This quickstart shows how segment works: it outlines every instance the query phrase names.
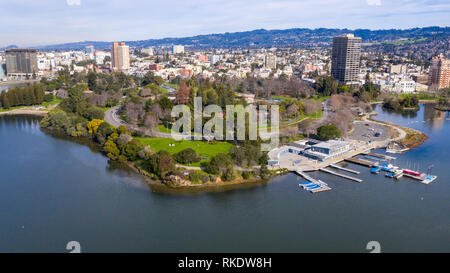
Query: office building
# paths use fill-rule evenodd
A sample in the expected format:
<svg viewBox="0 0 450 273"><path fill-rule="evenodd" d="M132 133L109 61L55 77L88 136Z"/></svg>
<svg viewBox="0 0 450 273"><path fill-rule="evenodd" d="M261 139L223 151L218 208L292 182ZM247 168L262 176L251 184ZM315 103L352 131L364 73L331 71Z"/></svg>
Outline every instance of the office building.
<svg viewBox="0 0 450 273"><path fill-rule="evenodd" d="M149 55L149 56L153 56L154 55L154 51L153 47L147 47L149 48L145 48L141 50L141 52Z"/></svg>
<svg viewBox="0 0 450 273"><path fill-rule="evenodd" d="M112 62L112 70L114 71L127 72L130 67L129 47L122 42L114 42L112 46L112 57L111 55Z"/></svg>
<svg viewBox="0 0 450 273"><path fill-rule="evenodd" d="M37 52L36 49L5 49L6 68L7 72L6 70L8 76L16 76L21 77L27 75L31 76L33 74L38 72Z"/></svg>
<svg viewBox="0 0 450 273"><path fill-rule="evenodd" d="M180 45L173 45L172 48L172 54L180 54L184 53L184 46Z"/></svg>
<svg viewBox="0 0 450 273"><path fill-rule="evenodd" d="M361 50L361 43L362 41L360 37L356 37L352 34L349 34L333 38L332 60L331 73L334 78L340 82L346 84L350 84L354 83L358 81L359 66L360 62Z"/></svg>
<svg viewBox="0 0 450 273"><path fill-rule="evenodd" d="M437 91L444 88L450 87L450 60L445 58L441 53L440 55L432 59L430 70L430 77L429 90L432 91Z"/></svg>

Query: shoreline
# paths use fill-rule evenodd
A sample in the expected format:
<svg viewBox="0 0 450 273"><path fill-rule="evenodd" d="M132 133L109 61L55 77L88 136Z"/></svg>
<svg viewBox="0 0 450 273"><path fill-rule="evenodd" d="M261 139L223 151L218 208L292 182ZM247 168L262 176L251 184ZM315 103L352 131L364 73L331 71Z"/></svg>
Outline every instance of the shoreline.
<svg viewBox="0 0 450 273"><path fill-rule="evenodd" d="M417 102L424 104L428 104L437 103L436 100L420 100ZM375 101L373 102L369 102L370 106L371 105L383 104L385 102L381 101Z"/></svg>
<svg viewBox="0 0 450 273"><path fill-rule="evenodd" d="M0 116L5 115L31 115L43 117L44 116L49 112L46 110L40 110L22 109L16 109L8 111L0 112Z"/></svg>
<svg viewBox="0 0 450 273"><path fill-rule="evenodd" d="M15 85L21 84L34 83L39 82L39 80L35 79L37 80L27 80L11 81L0 81L0 86Z"/></svg>
<svg viewBox="0 0 450 273"><path fill-rule="evenodd" d="M428 136L422 132L418 130L407 127L402 126L389 122L377 120L372 117L378 115L378 112L373 112L369 114L368 120L381 123L385 125L396 129L402 131L405 135L402 137L399 136L394 138L391 138L390 141L399 141L410 149L412 149L419 146L425 142L428 138ZM408 143L411 142L412 140L412 143Z"/></svg>
<svg viewBox="0 0 450 273"><path fill-rule="evenodd" d="M269 178L265 179L258 178L252 177L248 179L244 179L241 177L235 179L231 181L222 181L219 177L219 181L215 182L211 182L195 184L183 185L168 185L164 183L160 180L154 180L152 175L138 166L134 162L126 161L127 162L122 162L135 172L143 176L145 180L149 186L161 187L161 189L165 189L167 191L175 193L182 193L187 190L198 190L197 194L198 193L202 193L218 191L224 191L234 189L241 186L255 186L265 184L271 179L277 176L286 174L289 172L278 171L280 172L272 174Z"/></svg>

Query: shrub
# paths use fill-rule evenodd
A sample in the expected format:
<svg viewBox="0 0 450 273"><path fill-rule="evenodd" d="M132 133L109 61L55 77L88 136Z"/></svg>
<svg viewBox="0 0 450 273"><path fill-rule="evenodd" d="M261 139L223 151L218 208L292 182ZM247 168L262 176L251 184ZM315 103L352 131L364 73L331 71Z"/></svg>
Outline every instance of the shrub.
<svg viewBox="0 0 450 273"><path fill-rule="evenodd" d="M179 163L184 164L189 164L200 161L200 158L193 149L189 148L187 148L173 155L174 159Z"/></svg>

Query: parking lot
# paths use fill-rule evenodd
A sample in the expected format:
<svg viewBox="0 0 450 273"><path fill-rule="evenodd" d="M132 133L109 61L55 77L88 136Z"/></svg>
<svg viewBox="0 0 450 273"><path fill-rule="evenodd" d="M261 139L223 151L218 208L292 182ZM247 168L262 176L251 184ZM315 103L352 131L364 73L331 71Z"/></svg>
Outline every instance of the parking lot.
<svg viewBox="0 0 450 273"><path fill-rule="evenodd" d="M388 127L380 124L367 121L363 122L355 122L353 131L351 131L348 138L353 140L362 141L382 141L387 140L390 136L390 131ZM376 136L378 132L380 135Z"/></svg>

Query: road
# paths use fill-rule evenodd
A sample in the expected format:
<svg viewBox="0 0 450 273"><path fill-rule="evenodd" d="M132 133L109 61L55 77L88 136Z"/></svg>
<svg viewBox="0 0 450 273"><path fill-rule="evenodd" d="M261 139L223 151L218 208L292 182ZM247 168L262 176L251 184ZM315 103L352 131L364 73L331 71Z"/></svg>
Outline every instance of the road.
<svg viewBox="0 0 450 273"><path fill-rule="evenodd" d="M172 93L176 91L176 89L174 88L163 84L162 86L161 84L161 87L167 89L169 93Z"/></svg>
<svg viewBox="0 0 450 273"><path fill-rule="evenodd" d="M120 110L120 106L116 106L116 107L110 109L105 112L105 121L112 125L112 126L117 127L121 125L126 125L126 123L120 119L120 118L118 115L118 111Z"/></svg>

